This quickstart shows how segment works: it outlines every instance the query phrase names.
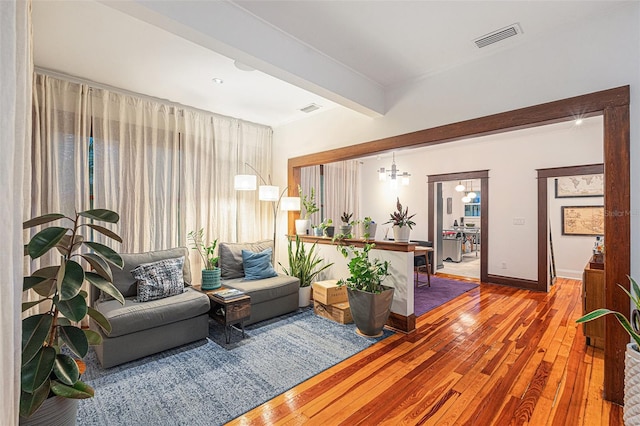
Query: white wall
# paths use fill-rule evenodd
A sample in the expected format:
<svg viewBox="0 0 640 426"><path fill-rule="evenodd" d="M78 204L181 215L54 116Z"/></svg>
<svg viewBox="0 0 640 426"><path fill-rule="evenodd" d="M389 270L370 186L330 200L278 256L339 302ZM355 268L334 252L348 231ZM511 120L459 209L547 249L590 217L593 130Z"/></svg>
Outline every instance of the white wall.
<svg viewBox="0 0 640 426"><path fill-rule="evenodd" d="M633 2L567 27L563 33L533 40L528 43L391 90L388 95L388 113L381 118L371 119L351 111L338 108L274 129L274 166L276 182L286 182L286 163L288 158L428 128L625 85L631 85L631 117L637 117L640 96L640 3ZM559 166L582 163L581 152L570 152L567 159L556 156L564 140L522 152L513 146L505 156L504 167L491 173L490 193L507 194L512 186L522 186L528 190L534 186L536 172L532 170L514 179L509 179L522 165L510 159L532 155ZM454 154L423 166L424 174L466 169L475 170L480 169L471 156L461 156L461 150L454 150ZM526 198L518 200L513 198L495 202L514 204L506 213L492 212L490 226L510 222L515 215L530 218L534 199ZM504 238L492 240L501 247L492 247L497 260L529 239L530 229L525 225ZM639 120L631 119L631 193L637 192L636 182L640 181L640 169L636 160L640 146ZM640 197L632 197L632 246L631 259L635 258L640 246L640 238L633 238L638 234ZM418 212L417 222L424 224L426 220L426 201L413 200L406 191L399 194L412 210ZM514 259L509 268L525 279L535 277L533 270ZM640 265L632 264L632 274L640 276ZM452 152L452 143L435 148ZM418 225L416 236L426 234L423 226ZM389 204L391 196L378 201ZM375 214L388 214L389 208ZM488 270L495 273L495 262ZM399 168L404 160L397 156ZM541 163L538 167L552 167Z"/></svg>
<svg viewBox="0 0 640 426"><path fill-rule="evenodd" d="M604 205L604 197L586 197L564 198L555 198L555 178L548 178L548 211L552 236L556 271L557 276L576 279L582 279L582 273L587 263L591 257L593 247L595 240L595 236L562 235L562 206Z"/></svg>

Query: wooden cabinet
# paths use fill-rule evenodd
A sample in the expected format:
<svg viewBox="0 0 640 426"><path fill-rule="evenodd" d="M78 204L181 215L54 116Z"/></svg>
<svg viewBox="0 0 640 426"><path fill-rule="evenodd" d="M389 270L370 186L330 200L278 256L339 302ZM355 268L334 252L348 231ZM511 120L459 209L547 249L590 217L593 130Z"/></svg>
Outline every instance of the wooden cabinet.
<svg viewBox="0 0 640 426"><path fill-rule="evenodd" d="M583 273L583 315L594 310L604 307L604 269L592 268L588 262ZM586 337L587 345L591 345L598 348L604 348L605 319L602 317L583 324L583 332Z"/></svg>

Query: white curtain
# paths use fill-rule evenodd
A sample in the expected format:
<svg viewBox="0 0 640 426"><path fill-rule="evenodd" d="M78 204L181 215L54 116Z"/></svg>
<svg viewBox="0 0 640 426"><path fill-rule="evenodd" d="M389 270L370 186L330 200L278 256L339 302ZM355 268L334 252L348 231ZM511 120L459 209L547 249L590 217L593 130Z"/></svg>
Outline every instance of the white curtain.
<svg viewBox="0 0 640 426"><path fill-rule="evenodd" d="M173 107L147 100L106 90L93 88L91 92L91 113L93 117L94 155L94 207L114 210L120 214L120 224L116 227L124 242L117 249L122 252L139 252L170 248L186 244L179 232L178 221L179 215L180 157L177 115Z"/></svg>
<svg viewBox="0 0 640 426"><path fill-rule="evenodd" d="M324 165L324 182L325 218L331 218L336 226L340 225L340 218L343 212L353 213L352 220L358 219L360 214L359 209L360 179L360 163L356 160L351 160L347 161L337 162Z"/></svg>
<svg viewBox="0 0 640 426"><path fill-rule="evenodd" d="M309 197L311 193L311 189L313 188L315 192L315 196L317 207L320 209L322 202L322 193L321 180L320 165L316 166L302 167L301 170L300 177L302 192L305 196ZM322 222L321 209L316 213L312 214L309 218L312 225L317 225ZM301 214L305 214L307 212L302 211Z"/></svg>
<svg viewBox="0 0 640 426"><path fill-rule="evenodd" d="M20 388L21 337L21 308L23 265L23 238L22 223L28 211L29 198L30 160L32 67L31 40L31 1L0 1L0 25L2 29L0 40L0 133L3 148L0 163L0 196L3 201L0 205L0 229L5 241L0 252L0 280L5 284L0 286L0 362L3 367L0 371L0 408L0 424L18 424Z"/></svg>

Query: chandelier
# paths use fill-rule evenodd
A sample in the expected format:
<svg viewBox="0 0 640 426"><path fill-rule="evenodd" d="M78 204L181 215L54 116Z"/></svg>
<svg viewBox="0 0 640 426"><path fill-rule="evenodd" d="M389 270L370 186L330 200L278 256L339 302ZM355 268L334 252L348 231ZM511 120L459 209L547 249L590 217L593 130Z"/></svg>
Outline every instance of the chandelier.
<svg viewBox="0 0 640 426"><path fill-rule="evenodd" d="M396 184L399 178L404 186L409 185L409 177L412 175L405 171L401 173L397 167L395 161L395 152L392 155L392 163L391 168L387 170L382 166L378 171L379 181L386 181L388 177L393 185Z"/></svg>

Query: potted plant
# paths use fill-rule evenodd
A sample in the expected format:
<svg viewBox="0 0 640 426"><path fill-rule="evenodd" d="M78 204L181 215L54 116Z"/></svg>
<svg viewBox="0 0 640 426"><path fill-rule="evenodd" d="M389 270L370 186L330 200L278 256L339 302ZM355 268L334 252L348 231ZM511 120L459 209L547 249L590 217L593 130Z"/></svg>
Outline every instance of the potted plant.
<svg viewBox="0 0 640 426"><path fill-rule="evenodd" d="M306 235L309 227L310 217L313 214L319 211L319 209L316 204L315 197L315 189L312 187L308 196L304 194L300 185L298 186L299 194L301 199L301 203L304 209L304 215L302 219L297 219L295 222L296 230L296 234L301 235Z"/></svg>
<svg viewBox="0 0 640 426"><path fill-rule="evenodd" d="M319 226L319 227L322 231L322 235L326 237L332 238L334 234L335 228L333 225L333 221L329 218L330 219L325 219Z"/></svg>
<svg viewBox="0 0 640 426"><path fill-rule="evenodd" d="M576 322L581 323L588 322L609 314L613 314L625 330L631 337L634 342L627 344L625 356L624 405L624 424L638 424L640 418L640 378L640 287L632 277L628 276L633 290L633 294L620 285L619 286L629 297L634 306L631 316L631 323L622 313L603 308L595 310L578 319Z"/></svg>
<svg viewBox="0 0 640 426"><path fill-rule="evenodd" d="M217 244L217 239L207 245L204 241L204 229L202 228L198 231L193 231L189 232L188 237L192 245L192 249L197 250L203 262L204 268L202 271L202 290L211 290L221 287L220 276L221 278L221 272L217 265L218 257L214 255Z"/></svg>
<svg viewBox="0 0 640 426"><path fill-rule="evenodd" d="M366 217L362 220L357 221L358 225L358 233L359 237L365 240L375 240L375 236L377 227L377 224L373 221L371 217Z"/></svg>
<svg viewBox="0 0 640 426"><path fill-rule="evenodd" d="M324 261L318 255L316 251L316 243L313 244L307 252L304 244L296 235L295 242L295 250L291 239L288 243L288 257L289 267L288 269L279 263L286 275L297 277L300 281L299 296L299 307L305 307L310 305L311 285L317 275L334 264L332 262L321 267L318 266Z"/></svg>
<svg viewBox="0 0 640 426"><path fill-rule="evenodd" d="M346 236L350 234L352 229L353 222L351 222L351 219L353 215L353 213L342 212L341 219L342 224L340 227L340 233L344 236Z"/></svg>
<svg viewBox="0 0 640 426"><path fill-rule="evenodd" d="M108 332L112 329L107 319L87 304L87 291L80 289L85 281L124 304L124 297L113 284L111 266L123 268L123 260L115 251L105 245L90 241L81 231L96 232L116 241L123 241L116 233L93 222L117 223L120 217L117 213L104 209L96 209L76 213L74 218L59 214L47 214L24 222L23 230L61 220L60 226L47 226L36 233L25 247L25 254L36 260L55 248L59 254L60 264L42 267L23 279L23 292L32 291L40 297L22 304L22 312L44 303L50 303L43 312L22 319L22 354L20 410L21 424L48 424L53 416L61 416L75 424L78 399L89 398L94 395L94 389L79 379L84 366L82 359L87 353L90 345L101 344L101 336L94 331L81 328L79 324L89 315ZM79 260L83 259L92 269L85 271ZM82 247L93 252L78 252Z"/></svg>
<svg viewBox="0 0 640 426"><path fill-rule="evenodd" d="M337 246L339 250L345 258L351 257L348 264L350 275L346 280L342 279L338 281L339 286L346 285L351 312L355 323L360 333L366 336L375 337L382 335L382 330L389 316L395 288L383 286L382 282L389 274L389 262L376 259L371 260L369 254L375 244L365 244L363 249L359 250L352 246Z"/></svg>
<svg viewBox="0 0 640 426"><path fill-rule="evenodd" d="M390 220L384 224L393 223L394 241L399 242L409 242L409 237L410 231L415 224L411 219L415 216L415 214L408 216L408 206L404 211L398 197L397 200L396 211L390 214Z"/></svg>

